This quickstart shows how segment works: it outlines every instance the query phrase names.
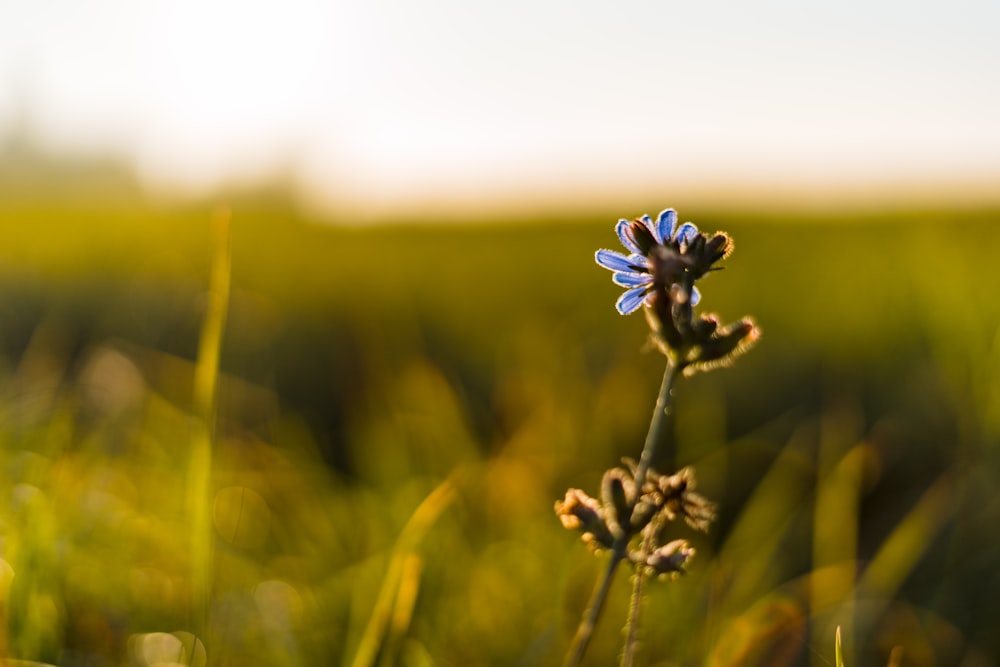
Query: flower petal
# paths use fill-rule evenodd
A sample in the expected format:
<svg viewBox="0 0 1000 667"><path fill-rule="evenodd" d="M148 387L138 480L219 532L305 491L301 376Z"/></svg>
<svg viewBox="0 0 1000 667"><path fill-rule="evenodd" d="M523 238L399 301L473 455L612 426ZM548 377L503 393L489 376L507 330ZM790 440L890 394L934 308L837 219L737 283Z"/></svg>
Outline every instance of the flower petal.
<svg viewBox="0 0 1000 667"><path fill-rule="evenodd" d="M631 230L631 221L620 219L616 226L616 232L623 246L632 253L641 253L642 251L633 237Z"/></svg>
<svg viewBox="0 0 1000 667"><path fill-rule="evenodd" d="M625 287L648 286L653 284L653 276L647 273L641 273L630 271L624 272L616 272L613 277L613 282L618 285Z"/></svg>
<svg viewBox="0 0 1000 667"><path fill-rule="evenodd" d="M697 227L692 223L686 222L676 231L675 238L682 243L689 243L698 233Z"/></svg>
<svg viewBox="0 0 1000 667"><path fill-rule="evenodd" d="M661 244L663 243L662 239L657 236L656 226L652 220L649 215L645 214L639 218L639 221L643 223L653 236L657 243Z"/></svg>
<svg viewBox="0 0 1000 667"><path fill-rule="evenodd" d="M645 295L647 291L648 287L638 287L625 291L617 301L615 305L619 313L623 315L627 315L638 309L645 302Z"/></svg>
<svg viewBox="0 0 1000 667"><path fill-rule="evenodd" d="M672 238L677 220L677 215L675 209L666 209L660 213L657 222L655 234L661 244Z"/></svg>
<svg viewBox="0 0 1000 667"><path fill-rule="evenodd" d="M612 271L634 271L633 265L628 257L618 252L605 249L599 249L595 254L595 261L602 267Z"/></svg>
<svg viewBox="0 0 1000 667"><path fill-rule="evenodd" d="M701 298L700 291L696 287L692 287L691 296L690 302L692 306L696 306L700 302Z"/></svg>

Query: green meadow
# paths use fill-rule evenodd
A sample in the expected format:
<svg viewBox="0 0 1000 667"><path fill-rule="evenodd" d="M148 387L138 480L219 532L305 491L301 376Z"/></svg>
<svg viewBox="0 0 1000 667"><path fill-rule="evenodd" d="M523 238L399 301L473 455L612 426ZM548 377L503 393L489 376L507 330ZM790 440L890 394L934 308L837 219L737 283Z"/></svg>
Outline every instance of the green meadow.
<svg viewBox="0 0 1000 667"><path fill-rule="evenodd" d="M602 565L556 518L552 505L572 486L596 495L602 471L641 450L662 371L641 315L620 317L612 306L620 291L592 258L596 248L617 248L616 217L655 214L670 201L621 202L621 210L460 224L414 219L357 228L304 213L279 191L231 196L230 250L213 230L214 201L172 205L60 184L4 191L0 201L0 652L14 665L546 665L559 665ZM707 535L675 527L698 551L686 577L648 585L639 658L646 665L834 665L834 632L841 627L846 665L985 666L1000 662L1000 302L1000 211L970 209L745 213L706 207L679 212L705 231L726 230L736 243L725 269L704 279L700 307L728 321L752 314L764 336L737 364L680 382L670 450L657 468L694 467L701 493L719 505L719 519ZM630 588L628 572L620 571L586 664L616 664Z"/></svg>

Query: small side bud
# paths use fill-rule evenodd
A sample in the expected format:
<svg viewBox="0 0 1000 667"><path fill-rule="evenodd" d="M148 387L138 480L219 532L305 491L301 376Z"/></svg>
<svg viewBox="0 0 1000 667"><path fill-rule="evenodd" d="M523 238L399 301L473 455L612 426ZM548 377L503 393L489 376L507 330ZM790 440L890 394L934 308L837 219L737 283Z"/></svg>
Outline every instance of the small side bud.
<svg viewBox="0 0 1000 667"><path fill-rule="evenodd" d="M719 325L719 321L717 316L713 314L703 314L696 320L692 322L692 330L694 337L700 340L708 340L717 330Z"/></svg>
<svg viewBox="0 0 1000 667"><path fill-rule="evenodd" d="M702 234L698 232L686 245L685 250L685 254L696 260L704 253L706 242L706 237Z"/></svg>
<svg viewBox="0 0 1000 667"><path fill-rule="evenodd" d="M703 351L702 356L703 361L711 361L728 356L745 345L750 344L755 341L759 335L757 328L751 320L744 319L726 327L710 340L702 346Z"/></svg>
<svg viewBox="0 0 1000 667"><path fill-rule="evenodd" d="M713 265L731 254L733 247L732 242L728 235L723 232L716 232L712 237L704 242L698 246L697 252L694 256L694 265L692 270L698 278L713 270L718 270Z"/></svg>
<svg viewBox="0 0 1000 667"><path fill-rule="evenodd" d="M686 540L678 539L660 547L647 557L646 566L654 573L658 575L675 576L684 573L684 568L695 554L695 549L688 544Z"/></svg>
<svg viewBox="0 0 1000 667"><path fill-rule="evenodd" d="M707 532L716 515L715 505L694 491L696 483L693 469L685 467L673 475L659 477L659 491L664 499L661 510L664 517L670 522L681 516L690 527L702 532Z"/></svg>
<svg viewBox="0 0 1000 667"><path fill-rule="evenodd" d="M615 537L621 537L629 533L632 510L630 497L634 497L634 485L627 475L626 471L620 468L612 468L606 472L602 480L602 498L608 526Z"/></svg>
<svg viewBox="0 0 1000 667"><path fill-rule="evenodd" d="M711 254L713 263L716 261L727 258L732 253L734 246L731 238L724 232L716 232L706 246L706 252Z"/></svg>
<svg viewBox="0 0 1000 667"><path fill-rule="evenodd" d="M760 337L760 330L750 317L744 319L720 329L713 335L700 343L695 357L685 371L688 376L699 370L707 370L732 364L733 360L744 353L752 347Z"/></svg>
<svg viewBox="0 0 1000 667"><path fill-rule="evenodd" d="M581 490L572 488L566 491L564 500L555 502L555 511L563 526L568 529L580 532L584 542L596 550L600 548L610 548L614 541L606 522L601 506L597 500L589 496Z"/></svg>

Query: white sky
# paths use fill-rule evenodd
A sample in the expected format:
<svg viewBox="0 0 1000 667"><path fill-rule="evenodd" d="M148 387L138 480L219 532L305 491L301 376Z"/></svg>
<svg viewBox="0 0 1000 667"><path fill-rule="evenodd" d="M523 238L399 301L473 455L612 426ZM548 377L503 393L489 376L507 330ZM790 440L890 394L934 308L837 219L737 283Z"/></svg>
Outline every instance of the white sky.
<svg viewBox="0 0 1000 667"><path fill-rule="evenodd" d="M25 112L45 140L56 145L117 151L133 157L149 180L200 189L229 178L254 178L287 166L296 169L306 187L325 196L387 209L404 204L556 192L584 197L595 192L653 186L678 188L724 182L746 189L779 185L1000 182L1000 1L890 0L723 2L552 0L321 1L298 0L0 0L0 127Z"/></svg>

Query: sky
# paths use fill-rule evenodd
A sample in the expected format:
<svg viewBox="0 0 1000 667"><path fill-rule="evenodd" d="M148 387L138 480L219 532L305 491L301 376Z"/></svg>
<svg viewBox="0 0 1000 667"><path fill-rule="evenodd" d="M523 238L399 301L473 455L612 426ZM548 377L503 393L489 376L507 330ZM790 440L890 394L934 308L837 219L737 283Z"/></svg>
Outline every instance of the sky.
<svg viewBox="0 0 1000 667"><path fill-rule="evenodd" d="M132 160L147 183L180 191L203 192L225 182L291 175L309 199L387 212L409 208L500 206L516 201L580 201L654 191L676 195L723 190L766 196L778 191L837 194L894 190L988 193L1000 174L1000 2L881 0L726 2L547 0L326 1L306 0L0 0L0 130L25 121L45 145L67 150L111 153Z"/></svg>

